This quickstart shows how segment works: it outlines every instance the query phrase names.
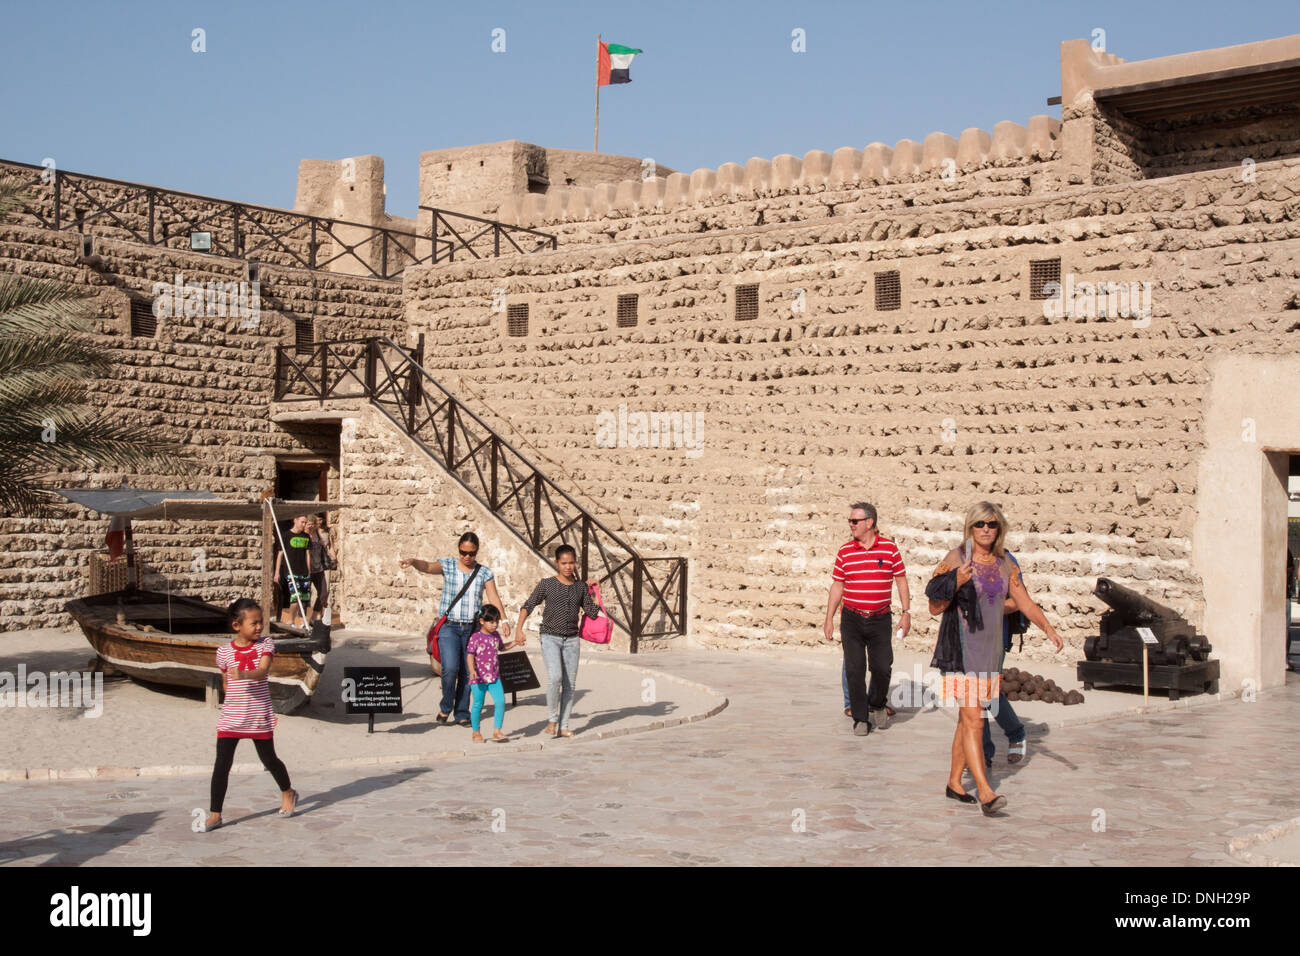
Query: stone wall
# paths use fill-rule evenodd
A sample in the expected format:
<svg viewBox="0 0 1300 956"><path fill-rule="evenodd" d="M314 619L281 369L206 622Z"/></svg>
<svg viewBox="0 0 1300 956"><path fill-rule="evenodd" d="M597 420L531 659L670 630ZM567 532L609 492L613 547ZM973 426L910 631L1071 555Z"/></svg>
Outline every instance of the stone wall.
<svg viewBox="0 0 1300 956"><path fill-rule="evenodd" d="M503 221L557 233L563 246L581 242L620 241L857 214L868 211L952 203L980 196L991 197L1043 192L1056 186L1052 173L1061 124L1050 116L1035 116L1024 126L1010 122L997 123L992 133L972 127L956 138L936 131L923 141L901 140L892 147L874 142L862 150L847 146L830 153L812 149L801 158L786 154L771 159L751 158L744 166L728 162L716 169L698 169L689 175L659 170L655 179L634 178L593 188L553 187L543 195L518 195L504 200L498 214Z"/></svg>
<svg viewBox="0 0 1300 956"><path fill-rule="evenodd" d="M1190 559L1198 461L1204 452L1201 405L1214 355L1294 352L1300 299L1300 160L1260 163L1254 183L1224 171L1040 194L1017 192L840 216L621 242L562 245L555 253L409 270L403 287L410 334L426 331L426 367L458 394L489 396L478 408L506 435L524 434L563 485L582 489L602 514L621 515L628 534L647 553L689 555L694 632L705 640L810 643L818 639L833 552L847 537L845 510L858 497L874 501L908 561L920 648L934 637L921 593L928 570L957 539L961 513L984 496L1004 504L1029 585L1077 655L1101 608L1089 591L1102 573L1202 620L1203 584ZM1070 281L1150 282L1152 309L1148 319L1099 318L1080 303L1074 316L1048 318L1042 302L1029 300L1029 263L1058 257ZM655 411L681 416L687 438L643 441L631 416ZM874 304L878 274L899 272L900 308L882 311ZM758 285L758 319L736 320L736 288ZM507 316L493 306L528 305L528 335L507 336ZM620 294L637 294L637 326L615 327ZM612 420L633 422L603 448L599 428ZM630 217L629 235L651 229L641 217Z"/></svg>
<svg viewBox="0 0 1300 956"><path fill-rule="evenodd" d="M480 538L480 562L492 569L512 627L521 605L540 578L554 573L517 537L374 408L359 402L351 404L342 423L341 454L343 476L340 499L347 507L338 515L343 575L349 583L344 602L350 621L364 621L366 627L422 636L437 615L442 578L398 567L402 557L433 559L455 556L459 535L473 530ZM626 650L626 635L616 631L613 648ZM529 622L535 629L540 612Z"/></svg>
<svg viewBox="0 0 1300 956"><path fill-rule="evenodd" d="M159 319L156 338L131 336L130 300L152 302L154 282L173 282L177 272L187 281L240 281L241 261L99 238L94 264L79 260L77 235L0 223L0 270L62 281L87 291L100 324L99 340L111 350L116 364L112 378L91 384L90 403L122 418L156 426L158 435L187 445L194 460L149 475L94 471L58 474L51 484L114 486L123 480L146 487L200 488L254 500L274 483L276 455L338 456L338 441L327 434L287 430L273 425L266 414L272 395L276 345L294 343L294 318L313 320L316 339L401 334L400 289L395 283L264 265L261 277L261 310L256 327L243 327L243 317L179 316ZM51 520L0 518L0 629L66 625L63 602L82 593L90 552L102 549L107 522L67 504ZM207 599L226 601L236 594L256 594L260 567L259 530L237 523L206 529L190 523L139 522L136 528L136 544L150 567L176 584Z"/></svg>
<svg viewBox="0 0 1300 956"><path fill-rule="evenodd" d="M420 205L496 219L503 203L533 194L542 195L567 188L586 188L640 177L643 173L643 160L639 158L574 150L552 149L515 140L428 151L420 155ZM663 176L675 171L670 168L662 167Z"/></svg>

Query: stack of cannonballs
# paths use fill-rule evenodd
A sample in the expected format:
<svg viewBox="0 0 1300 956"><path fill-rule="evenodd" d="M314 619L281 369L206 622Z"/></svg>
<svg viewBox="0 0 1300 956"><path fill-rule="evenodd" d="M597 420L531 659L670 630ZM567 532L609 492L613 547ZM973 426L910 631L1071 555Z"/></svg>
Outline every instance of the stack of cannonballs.
<svg viewBox="0 0 1300 956"><path fill-rule="evenodd" d="M1012 667L1002 671L1002 689L1009 701L1040 701L1070 705L1084 702L1084 695L1076 690L1064 691L1052 680Z"/></svg>

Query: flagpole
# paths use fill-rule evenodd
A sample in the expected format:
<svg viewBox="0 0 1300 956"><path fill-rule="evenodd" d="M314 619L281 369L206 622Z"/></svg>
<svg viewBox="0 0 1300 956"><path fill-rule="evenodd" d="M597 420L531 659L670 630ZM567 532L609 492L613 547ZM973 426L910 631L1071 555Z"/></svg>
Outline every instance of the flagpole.
<svg viewBox="0 0 1300 956"><path fill-rule="evenodd" d="M598 152L599 114L600 63L600 54L601 34L598 33L598 42L596 80L595 99L595 124L593 146L593 152Z"/></svg>

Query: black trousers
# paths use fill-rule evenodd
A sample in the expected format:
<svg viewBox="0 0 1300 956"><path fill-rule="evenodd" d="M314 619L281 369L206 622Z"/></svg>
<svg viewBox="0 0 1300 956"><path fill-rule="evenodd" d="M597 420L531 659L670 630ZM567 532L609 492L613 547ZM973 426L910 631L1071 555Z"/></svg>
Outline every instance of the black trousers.
<svg viewBox="0 0 1300 956"><path fill-rule="evenodd" d="M217 754L210 787L210 813L221 813L228 784L228 779L237 745L241 738L229 737L220 737L217 741ZM275 752L273 739L253 739L257 754L263 765L272 775L281 792L291 789L290 779L286 768Z"/></svg>
<svg viewBox="0 0 1300 956"><path fill-rule="evenodd" d="M882 710L886 704L893 660L892 637L892 614L885 614L868 619L844 609L841 614L841 640L848 683L851 714L855 722L868 720L868 710ZM870 688L866 682L868 668L870 672Z"/></svg>
<svg viewBox="0 0 1300 956"><path fill-rule="evenodd" d="M316 594L316 599L313 608L314 612L322 612L324 607L328 606L328 587L327 572L321 571L311 574L310 579L311 583L315 586Z"/></svg>

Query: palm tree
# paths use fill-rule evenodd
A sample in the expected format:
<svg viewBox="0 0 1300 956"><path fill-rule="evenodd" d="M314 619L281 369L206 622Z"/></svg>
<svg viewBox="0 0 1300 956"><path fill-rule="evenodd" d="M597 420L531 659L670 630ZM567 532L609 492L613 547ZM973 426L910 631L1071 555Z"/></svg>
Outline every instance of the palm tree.
<svg viewBox="0 0 1300 956"><path fill-rule="evenodd" d="M95 466L134 470L140 466L173 461L182 454L179 446L157 440L154 428L120 422L88 406L86 381L109 375L113 364L111 355L87 334L94 330L88 295L57 282L9 274L0 278L0 515L38 516L54 498L40 483L51 472ZM23 203L24 187L14 179L0 179L0 221Z"/></svg>

